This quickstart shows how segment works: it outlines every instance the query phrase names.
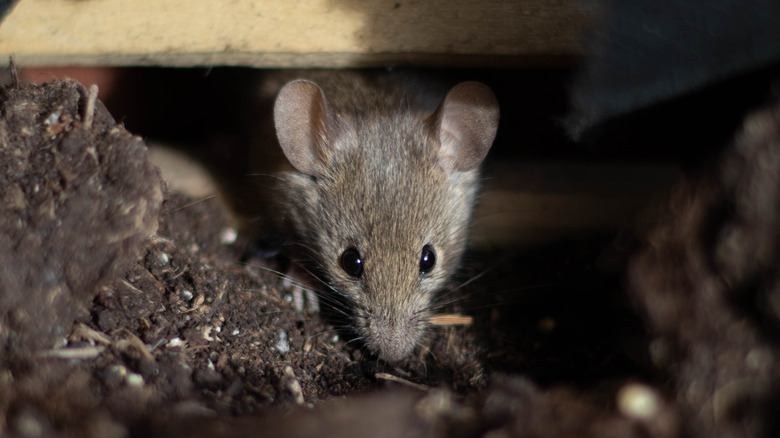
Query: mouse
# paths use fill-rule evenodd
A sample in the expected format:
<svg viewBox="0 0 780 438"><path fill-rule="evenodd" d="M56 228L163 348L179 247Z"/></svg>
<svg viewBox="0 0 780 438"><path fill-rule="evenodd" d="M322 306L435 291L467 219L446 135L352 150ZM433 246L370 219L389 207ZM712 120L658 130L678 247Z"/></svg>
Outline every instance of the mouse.
<svg viewBox="0 0 780 438"><path fill-rule="evenodd" d="M390 364L409 358L429 327L434 296L456 272L465 249L470 224L480 185L480 166L494 141L499 121L499 103L490 88L480 82L462 82L436 96L439 89L391 75L374 77L353 72L333 72L290 80L279 90L273 103L272 119L278 149L286 160L286 168L275 172L269 198L279 227L311 266L332 299L348 317L350 328L369 352Z"/></svg>

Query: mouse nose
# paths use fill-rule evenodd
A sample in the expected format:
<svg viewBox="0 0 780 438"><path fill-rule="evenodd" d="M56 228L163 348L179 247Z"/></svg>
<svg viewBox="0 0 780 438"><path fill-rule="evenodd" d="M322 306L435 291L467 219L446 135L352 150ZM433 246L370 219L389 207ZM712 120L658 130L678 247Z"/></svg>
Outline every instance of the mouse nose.
<svg viewBox="0 0 780 438"><path fill-rule="evenodd" d="M377 346L376 355L383 360L391 364L399 362L409 356L413 351L415 344L413 343L407 343L407 341L398 339L392 339Z"/></svg>
<svg viewBox="0 0 780 438"><path fill-rule="evenodd" d="M420 330L411 318L406 317L396 318L385 318L379 317L373 319L369 325L369 333L366 339L369 349L381 359L390 363L398 362L409 356L414 349L420 336Z"/></svg>

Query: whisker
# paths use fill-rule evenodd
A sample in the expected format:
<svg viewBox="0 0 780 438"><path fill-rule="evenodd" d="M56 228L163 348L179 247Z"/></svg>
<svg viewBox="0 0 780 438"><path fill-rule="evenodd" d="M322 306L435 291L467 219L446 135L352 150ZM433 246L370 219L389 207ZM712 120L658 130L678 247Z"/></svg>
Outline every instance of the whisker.
<svg viewBox="0 0 780 438"><path fill-rule="evenodd" d="M421 346L423 350L423 354L429 354L434 360L438 362L439 360L437 356L433 351L431 347L426 345L421 345ZM426 373L427 371L427 365L426 367Z"/></svg>
<svg viewBox="0 0 780 438"><path fill-rule="evenodd" d="M309 339L313 339L319 337L334 334L339 334L344 332L344 329L338 328L332 328L334 329L324 330L322 331L308 336L307 338Z"/></svg>
<svg viewBox="0 0 780 438"><path fill-rule="evenodd" d="M359 336L357 336L347 341L345 341L345 344L350 344L356 342L362 342L363 338Z"/></svg>
<svg viewBox="0 0 780 438"><path fill-rule="evenodd" d="M255 177L260 176L265 177L269 177L280 180L285 182L288 181L287 179L278 174L274 173L248 173L250 174L245 174L246 177Z"/></svg>
<svg viewBox="0 0 780 438"><path fill-rule="evenodd" d="M340 307L342 306L338 306L333 303L325 303L329 306L328 307L329 310L337 313L341 316L345 318L349 319L351 315L344 310L343 311Z"/></svg>
<svg viewBox="0 0 780 438"><path fill-rule="evenodd" d="M473 276L469 279L462 283L456 287L446 292L443 296L446 296L458 291L467 286L475 281L480 279L495 268L495 266L492 266L485 269L481 272Z"/></svg>
<svg viewBox="0 0 780 438"><path fill-rule="evenodd" d="M200 199L192 202L182 206L176 208L172 210L172 212L176 212L195 205L199 203L204 202L216 197L216 195L210 195Z"/></svg>
<svg viewBox="0 0 780 438"><path fill-rule="evenodd" d="M505 289L490 293L489 296L495 298L499 298L516 294L519 292L526 292L534 290L551 288L554 287L561 287L562 283L549 283L547 284L543 284ZM480 291L473 291L475 292L464 296L455 298L447 301L437 300L434 301L429 308L432 310L440 310L450 305L457 303L466 303L476 295ZM496 306L512 304L511 301L497 301L497 302L479 307L469 306L463 306L464 310L472 310L480 308L488 308ZM481 297L485 295L484 293L480 293Z"/></svg>
<svg viewBox="0 0 780 438"><path fill-rule="evenodd" d="M436 294L432 300L432 305L437 305L444 299L450 297L454 294L462 290L467 286L482 278L494 268L492 267L484 270L480 273L474 276L468 280L451 289L447 290L442 293ZM474 290L467 295L472 295L478 291Z"/></svg>
<svg viewBox="0 0 780 438"><path fill-rule="evenodd" d="M324 291L314 287L309 283L304 281L298 280L294 277L269 267L258 264L248 263L242 263L246 266L264 271L272 274L283 280L292 286L299 287L300 289L313 292L317 298L319 304L324 306L329 310L342 316L349 319L351 316L344 308L350 305L351 301L343 302L349 298L317 277L312 273L302 267L301 268L320 283L328 287L328 291Z"/></svg>

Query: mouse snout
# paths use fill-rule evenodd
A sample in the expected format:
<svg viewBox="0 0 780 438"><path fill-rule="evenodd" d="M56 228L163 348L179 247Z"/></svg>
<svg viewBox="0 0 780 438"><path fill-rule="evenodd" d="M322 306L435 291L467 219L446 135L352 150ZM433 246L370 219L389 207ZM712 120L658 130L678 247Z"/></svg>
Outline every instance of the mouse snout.
<svg viewBox="0 0 780 438"><path fill-rule="evenodd" d="M372 315L368 317L368 325L365 340L368 348L381 359L391 363L400 361L411 354L422 334L422 330L416 318L406 316Z"/></svg>

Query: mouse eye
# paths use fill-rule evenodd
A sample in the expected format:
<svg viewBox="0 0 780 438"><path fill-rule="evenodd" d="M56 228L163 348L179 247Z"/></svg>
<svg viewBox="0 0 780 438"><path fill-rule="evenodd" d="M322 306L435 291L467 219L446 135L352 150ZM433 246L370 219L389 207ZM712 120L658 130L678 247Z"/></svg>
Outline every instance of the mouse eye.
<svg viewBox="0 0 780 438"><path fill-rule="evenodd" d="M358 250L353 247L349 247L341 254L340 263L343 270L349 275L354 278L358 278L362 275L363 269L363 260Z"/></svg>
<svg viewBox="0 0 780 438"><path fill-rule="evenodd" d="M429 273L434 267L436 263L436 256L432 246L428 244L423 247L420 263L420 273L425 274Z"/></svg>

